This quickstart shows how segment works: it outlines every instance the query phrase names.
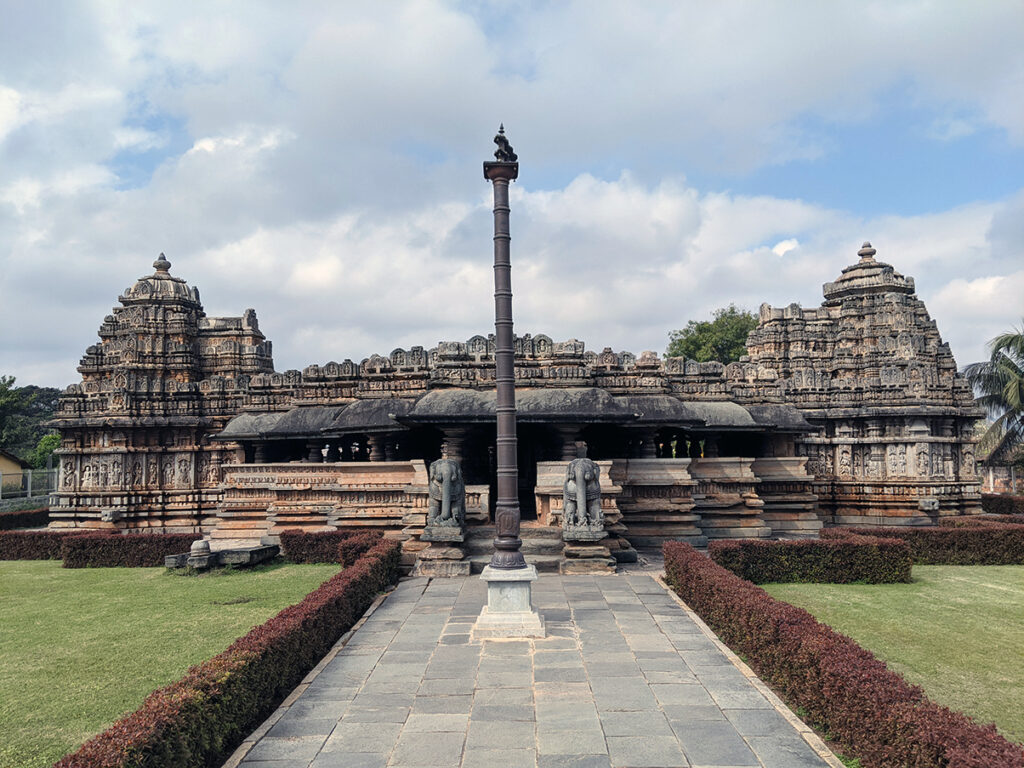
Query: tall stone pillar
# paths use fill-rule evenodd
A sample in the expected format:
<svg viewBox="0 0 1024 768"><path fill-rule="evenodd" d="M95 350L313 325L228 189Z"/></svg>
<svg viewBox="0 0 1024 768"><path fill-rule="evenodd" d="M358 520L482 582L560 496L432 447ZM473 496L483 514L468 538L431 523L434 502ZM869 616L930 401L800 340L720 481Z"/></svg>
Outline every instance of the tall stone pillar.
<svg viewBox="0 0 1024 768"><path fill-rule="evenodd" d="M537 579L536 566L526 564L521 551L517 456L509 213L509 184L518 177L518 158L505 136L503 125L494 140L498 148L495 154L496 161L484 163L484 176L493 185L494 203L495 346L495 373L497 404L497 483L495 552L481 577L488 583L488 602L473 628L473 637L543 637L544 623L531 603L531 582Z"/></svg>
<svg viewBox="0 0 1024 768"><path fill-rule="evenodd" d="M322 451L323 447L322 443L318 441L307 441L307 461L314 463L323 463L323 455Z"/></svg>

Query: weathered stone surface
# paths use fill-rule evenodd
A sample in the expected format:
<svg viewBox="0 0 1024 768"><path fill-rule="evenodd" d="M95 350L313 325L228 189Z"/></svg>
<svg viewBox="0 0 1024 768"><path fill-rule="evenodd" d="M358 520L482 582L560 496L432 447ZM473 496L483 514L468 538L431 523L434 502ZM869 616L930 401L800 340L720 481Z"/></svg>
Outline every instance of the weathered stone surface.
<svg viewBox="0 0 1024 768"><path fill-rule="evenodd" d="M412 576L419 576L435 578L450 578L470 575L471 569L471 563L467 560L440 560L418 559L412 572Z"/></svg>
<svg viewBox="0 0 1024 768"><path fill-rule="evenodd" d="M276 545L264 545L256 547L223 550L219 551L221 565L248 566L255 565L272 560L280 554L280 547Z"/></svg>
<svg viewBox="0 0 1024 768"><path fill-rule="evenodd" d="M654 547L669 536L694 542L740 527L747 534L814 532L808 506L816 495L824 521L917 523L980 510L972 428L977 415L970 391L913 286L866 245L859 261L825 287L825 302L816 309L762 307L759 325L749 336L747 358L727 366L643 353L589 351L582 342L525 334L514 339L518 418L526 427L519 440L537 456L565 456L572 443L593 432L592 454L610 486L601 489L600 513L611 536ZM52 527L206 533L216 549L275 542L280 530L376 529L418 536L429 514L429 482L425 461L440 452L425 432L451 433L464 455L465 517L476 525L489 522L494 405L494 338L485 336L421 347L277 373L252 309L234 318L207 318L196 290L169 273L170 264L161 256L154 271L125 291L80 363L81 381L63 392L53 423L62 438L59 480L51 508ZM735 462L716 476L693 466L721 459L742 461L805 458L808 481L749 471ZM563 482L537 463L537 518L542 525L561 524Z"/></svg>

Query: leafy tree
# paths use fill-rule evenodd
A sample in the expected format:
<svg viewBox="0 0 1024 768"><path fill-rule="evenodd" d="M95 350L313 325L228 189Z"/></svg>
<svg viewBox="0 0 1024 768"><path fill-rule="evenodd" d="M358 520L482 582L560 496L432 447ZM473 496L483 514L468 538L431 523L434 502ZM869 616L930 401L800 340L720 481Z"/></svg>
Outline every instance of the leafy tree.
<svg viewBox="0 0 1024 768"><path fill-rule="evenodd" d="M757 316L751 312L737 308L733 303L726 308L720 308L714 311L712 321L689 321L684 329L671 331L669 335L670 342L665 353L667 357L686 357L700 362L717 361L724 363L736 362L746 351L745 343L748 333L756 327L758 320Z"/></svg>
<svg viewBox="0 0 1024 768"><path fill-rule="evenodd" d="M24 458L33 453L42 437L51 431L45 424L54 414L60 391L54 388L31 386L19 387L15 386L15 377L0 375L0 448L20 457Z"/></svg>
<svg viewBox="0 0 1024 768"><path fill-rule="evenodd" d="M45 469L49 458L60 445L60 436L56 432L52 432L41 437L28 459L34 469Z"/></svg>
<svg viewBox="0 0 1024 768"><path fill-rule="evenodd" d="M974 363L965 367L963 373L976 392L976 402L994 420L982 438L982 445L989 445L995 450L1004 450L1009 456L1024 443L1024 329L1015 329L1010 332L999 335L989 342L990 357L988 361Z"/></svg>

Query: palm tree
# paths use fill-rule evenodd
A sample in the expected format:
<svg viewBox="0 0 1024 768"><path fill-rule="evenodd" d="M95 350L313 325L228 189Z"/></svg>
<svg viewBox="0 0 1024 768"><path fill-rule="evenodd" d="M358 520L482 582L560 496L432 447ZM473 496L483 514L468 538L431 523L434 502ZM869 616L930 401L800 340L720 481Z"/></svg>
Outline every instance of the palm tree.
<svg viewBox="0 0 1024 768"><path fill-rule="evenodd" d="M982 445L991 446L991 453L1004 450L1008 456L1024 441L1024 327L999 335L989 342L990 357L988 361L970 364L964 368L964 374L976 393L976 403L986 411L993 421L981 440Z"/></svg>

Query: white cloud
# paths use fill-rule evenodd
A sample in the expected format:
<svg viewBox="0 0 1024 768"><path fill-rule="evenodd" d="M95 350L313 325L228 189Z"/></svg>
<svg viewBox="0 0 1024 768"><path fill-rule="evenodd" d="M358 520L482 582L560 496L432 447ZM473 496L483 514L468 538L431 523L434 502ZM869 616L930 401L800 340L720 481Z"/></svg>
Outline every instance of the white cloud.
<svg viewBox="0 0 1024 768"><path fill-rule="evenodd" d="M30 325L47 344L4 337L0 369L61 384L75 378L74 364L118 294L164 249L179 273L200 287L210 313L235 313L254 305L273 339L280 368L470 335L491 328L490 211L480 166L496 123L504 118L523 160L522 179L514 188L513 238L517 323L521 330L584 338L594 346L664 349L667 331L725 304L817 304L822 283L835 278L867 238L899 269L913 276L961 362L978 358L984 339L1017 321L1020 255L1024 244L1024 192L1011 200L970 202L921 216L865 216L775 194L745 195L686 182L686 172L735 173L833 152L829 125L855 126L876 120L894 88L931 117L931 138L947 142L993 126L1024 143L1024 49L1018 44L1024 9L1020 4L822 3L707 4L582 2L538 5L527 12L427 1L396 4L83 4L59 14L26 10L9 15L0 36L0 328ZM146 156L140 183L124 190L110 167L113 158Z"/></svg>
<svg viewBox="0 0 1024 768"><path fill-rule="evenodd" d="M793 237L779 242L772 248L772 252L781 257L799 247L799 241Z"/></svg>

